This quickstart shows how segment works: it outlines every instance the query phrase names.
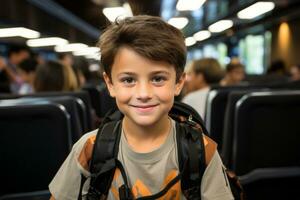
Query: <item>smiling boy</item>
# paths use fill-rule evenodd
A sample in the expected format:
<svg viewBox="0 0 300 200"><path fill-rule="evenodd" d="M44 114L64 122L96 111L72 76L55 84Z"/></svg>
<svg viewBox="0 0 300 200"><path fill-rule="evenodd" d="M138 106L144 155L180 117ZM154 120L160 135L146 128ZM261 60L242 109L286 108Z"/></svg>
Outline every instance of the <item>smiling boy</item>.
<svg viewBox="0 0 300 200"><path fill-rule="evenodd" d="M121 123L122 131L119 147L118 158L126 173L133 197L136 198L156 194L179 173L175 121L168 116L174 102L174 96L179 95L184 83L184 78L183 70L186 58L186 49L182 33L178 30L157 17L145 16L136 16L113 23L102 35L100 39L101 61L104 68L103 75L111 96L115 97L118 108L124 115ZM77 199L80 187L81 174L90 179L89 165L97 130L83 136L74 146L70 154L54 178L49 187L53 199L61 200L70 199ZM227 180L224 174L224 168L217 152L215 143L204 135L206 168L201 184L201 199L221 200L233 199ZM120 171L116 170L108 193L105 199L119 199L119 189L123 182ZM166 194L159 199L185 199L179 182L170 188ZM83 185L83 194L87 193L89 186L89 180Z"/></svg>

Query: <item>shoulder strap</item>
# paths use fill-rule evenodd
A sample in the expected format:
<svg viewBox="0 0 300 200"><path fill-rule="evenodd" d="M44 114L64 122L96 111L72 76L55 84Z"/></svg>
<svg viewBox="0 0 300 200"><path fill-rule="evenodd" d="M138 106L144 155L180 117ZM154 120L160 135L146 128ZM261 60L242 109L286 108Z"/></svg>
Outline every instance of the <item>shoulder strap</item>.
<svg viewBox="0 0 300 200"><path fill-rule="evenodd" d="M94 145L92 157L90 163L90 168L91 176L90 187L88 192L87 199L95 199L99 200L100 197L107 196L113 177L116 167L116 160L118 153L118 148L120 140L121 134L121 120L117 121L107 122L98 132Z"/></svg>
<svg viewBox="0 0 300 200"><path fill-rule="evenodd" d="M180 173L182 173L181 186L183 193L187 199L196 200L201 200L201 181L206 167L205 156L205 150L202 133L200 130L182 123L176 123L176 132L178 152L179 165Z"/></svg>
<svg viewBox="0 0 300 200"><path fill-rule="evenodd" d="M187 199L201 200L200 188L202 177L206 168L205 149L202 134L207 134L201 118L193 109L186 105L181 103L175 103L170 113L170 116L177 121L176 126L176 132L179 162L179 168L180 172L178 176L165 187L165 189L155 195L145 197L145 199L151 199L151 197L157 197L161 196L176 182L181 179L181 187L183 192ZM87 197L88 200L101 199L106 197L108 193L114 174L116 167L116 161L121 134L120 119L122 118L122 114L118 111L108 113L101 124L97 135L90 164L90 171L92 174L90 188Z"/></svg>

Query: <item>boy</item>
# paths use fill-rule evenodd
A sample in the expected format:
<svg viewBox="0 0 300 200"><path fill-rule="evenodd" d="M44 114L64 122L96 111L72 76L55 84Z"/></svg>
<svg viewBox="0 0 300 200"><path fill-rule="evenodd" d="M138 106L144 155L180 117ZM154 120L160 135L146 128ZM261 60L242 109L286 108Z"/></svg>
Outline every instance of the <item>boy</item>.
<svg viewBox="0 0 300 200"><path fill-rule="evenodd" d="M111 96L115 97L118 108L123 113L121 141L119 146L118 159L124 167L132 193L135 198L156 194L178 174L178 160L177 155L175 123L168 115L173 103L175 95L179 95L184 83L183 69L186 57L186 49L182 33L178 30L157 17L145 16L137 16L113 23L102 35L100 39L101 59L105 71L103 75ZM97 130L83 136L74 146L70 154L54 178L49 187L53 199L61 200L68 199L77 199L80 187L81 173L89 179L89 164ZM201 199L233 199L229 186L223 172L223 166L213 141L206 137L204 141L205 145L207 167L202 179L201 190ZM118 189L124 183L119 170L116 169L107 199L119 199ZM180 183L176 182L161 199L185 199L181 191ZM89 181L86 181L83 187L83 197L89 187Z"/></svg>
<svg viewBox="0 0 300 200"><path fill-rule="evenodd" d="M203 119L205 115L206 103L207 96L212 85L218 83L222 77L223 73L223 72L219 63L216 59L212 58L204 58L197 60L193 60L189 76L189 81L186 82L189 86L195 90L188 94L181 101L191 106L199 113Z"/></svg>
<svg viewBox="0 0 300 200"><path fill-rule="evenodd" d="M224 78L220 81L220 85L223 86L229 86L241 84L241 82L245 77L244 66L240 63L237 61L236 61L229 63L226 67L226 73Z"/></svg>

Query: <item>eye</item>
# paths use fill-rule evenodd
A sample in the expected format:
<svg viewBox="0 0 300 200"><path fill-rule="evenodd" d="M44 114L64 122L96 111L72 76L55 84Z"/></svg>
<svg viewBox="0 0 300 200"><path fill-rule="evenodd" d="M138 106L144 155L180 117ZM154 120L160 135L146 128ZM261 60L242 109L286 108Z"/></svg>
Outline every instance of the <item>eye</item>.
<svg viewBox="0 0 300 200"><path fill-rule="evenodd" d="M154 84L158 84L159 85L163 84L166 79L166 77L162 76L154 76L152 79L152 81Z"/></svg>
<svg viewBox="0 0 300 200"><path fill-rule="evenodd" d="M125 84L126 85L131 85L135 83L135 82L134 78L130 77L123 77L125 78L121 78L121 82Z"/></svg>

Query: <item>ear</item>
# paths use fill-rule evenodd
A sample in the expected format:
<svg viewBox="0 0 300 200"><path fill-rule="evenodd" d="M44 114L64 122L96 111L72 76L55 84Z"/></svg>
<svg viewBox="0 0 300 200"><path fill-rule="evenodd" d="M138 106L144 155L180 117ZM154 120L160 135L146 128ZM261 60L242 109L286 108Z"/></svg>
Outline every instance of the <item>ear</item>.
<svg viewBox="0 0 300 200"><path fill-rule="evenodd" d="M186 75L184 72L179 79L175 86L175 96L178 96L180 93L184 85L186 77Z"/></svg>
<svg viewBox="0 0 300 200"><path fill-rule="evenodd" d="M115 93L114 86L110 77L104 72L103 73L103 77L107 86L108 89L111 97L115 97Z"/></svg>

